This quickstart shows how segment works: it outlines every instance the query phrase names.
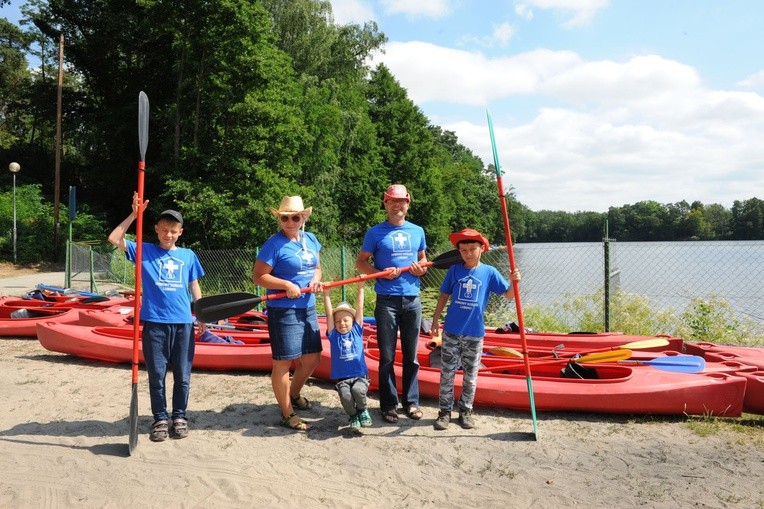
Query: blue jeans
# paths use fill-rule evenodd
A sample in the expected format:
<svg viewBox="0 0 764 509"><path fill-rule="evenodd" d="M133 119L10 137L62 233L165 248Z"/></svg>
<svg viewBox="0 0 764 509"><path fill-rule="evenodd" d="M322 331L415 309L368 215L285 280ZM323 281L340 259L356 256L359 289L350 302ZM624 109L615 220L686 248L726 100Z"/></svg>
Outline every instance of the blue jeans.
<svg viewBox="0 0 764 509"><path fill-rule="evenodd" d="M394 363L398 332L400 330L401 351L403 360L402 397L404 410L413 405L419 406L418 370L419 366L417 355L421 317L421 296L395 296L377 295L375 314L377 329L377 339L379 346L379 387L380 409L384 412L398 407L398 395L394 370Z"/></svg>
<svg viewBox="0 0 764 509"><path fill-rule="evenodd" d="M152 413L155 421L169 418L167 407L165 391L165 380L169 365L171 365L173 375L172 418L185 418L189 399L191 370L195 347L193 324L170 324L151 322L144 322L142 336L142 346L149 382L149 390Z"/></svg>

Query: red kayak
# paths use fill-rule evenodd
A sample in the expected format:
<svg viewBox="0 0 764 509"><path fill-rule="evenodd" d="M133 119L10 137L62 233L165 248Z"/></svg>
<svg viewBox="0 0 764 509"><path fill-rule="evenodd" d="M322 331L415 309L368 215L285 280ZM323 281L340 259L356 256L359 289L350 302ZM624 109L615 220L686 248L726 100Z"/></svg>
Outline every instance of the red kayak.
<svg viewBox="0 0 764 509"><path fill-rule="evenodd" d="M116 327L92 327L70 324L63 324L48 322L37 323L37 336L42 346L48 350L82 357L112 362L132 362L132 340L133 330L132 326ZM269 371L272 367L272 356L267 332L216 331L210 331L220 337L229 336L235 340L244 341L245 344L215 343L202 342L197 339L193 364L194 368L217 370L246 370ZM139 361L144 362L141 346L139 341Z"/></svg>
<svg viewBox="0 0 764 509"><path fill-rule="evenodd" d="M741 415L747 382L739 376L722 373L685 374L659 370L648 366L629 367L609 364L605 365L590 364L586 366L597 371L598 379L562 378L561 371L566 365L565 359L556 364L545 364L532 367L534 400L537 410L627 414L708 415L733 417ZM528 386L522 365L518 364L516 368L506 368L506 359L484 358L483 362L486 367L479 376L475 402L475 406L490 406L529 411ZM419 388L422 396L438 399L440 370L429 367L429 355L420 352ZM370 348L366 353L372 384L378 381L378 350ZM398 386L401 387L402 365L396 361L395 370ZM461 377L457 374L455 393L461 392Z"/></svg>
<svg viewBox="0 0 764 509"><path fill-rule="evenodd" d="M716 362L729 361L736 361L748 365L755 365L759 370L764 370L764 348L760 347L735 346L727 345L719 345L708 342L687 342L684 349L689 353L702 356L707 360Z"/></svg>
<svg viewBox="0 0 764 509"><path fill-rule="evenodd" d="M36 325L40 322L75 323L79 319L78 310L71 308L17 308L0 305L0 336L7 337L34 337L36 334Z"/></svg>
<svg viewBox="0 0 764 509"><path fill-rule="evenodd" d="M747 384L743 407L744 412L752 413L764 415L764 371L756 371L752 372L741 372L740 375L746 379Z"/></svg>

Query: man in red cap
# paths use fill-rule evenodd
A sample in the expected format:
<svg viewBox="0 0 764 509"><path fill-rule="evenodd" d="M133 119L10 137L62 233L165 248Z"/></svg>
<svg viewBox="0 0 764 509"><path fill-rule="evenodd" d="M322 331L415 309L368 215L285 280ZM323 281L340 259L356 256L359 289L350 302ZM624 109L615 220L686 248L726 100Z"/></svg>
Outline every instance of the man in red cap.
<svg viewBox="0 0 764 509"><path fill-rule="evenodd" d="M418 370L417 351L421 317L420 278L427 270L420 265L426 261L426 244L424 231L421 227L405 220L411 199L405 185L393 184L388 187L383 196L383 203L387 216L387 220L372 227L366 233L356 264L358 271L366 274L386 270L390 271L388 276L376 279L375 285L376 299L375 315L380 356L379 367L379 386L380 408L384 420L389 423L398 423L397 409L399 402L395 375L393 369L398 334L400 330L401 353L403 357L402 406L409 419L420 420L423 415L419 405ZM409 271L400 271L407 266Z"/></svg>
<svg viewBox="0 0 764 509"><path fill-rule="evenodd" d="M462 389L458 402L459 412L459 422L462 428L470 429L475 427L472 411L485 333L484 316L490 293L502 295L509 300L514 298L512 287L497 269L480 261L483 252L487 251L490 245L486 237L474 229L464 229L450 235L449 240L459 251L463 262L450 267L440 288L441 292L433 314L431 333L435 337L440 330L439 320L446 303L451 299L443 328L441 348L442 363L440 379L439 402L440 410L434 425L435 430L445 430L449 425L454 404L454 379L458 364L463 366ZM510 279L520 281L520 273L516 270L510 274Z"/></svg>

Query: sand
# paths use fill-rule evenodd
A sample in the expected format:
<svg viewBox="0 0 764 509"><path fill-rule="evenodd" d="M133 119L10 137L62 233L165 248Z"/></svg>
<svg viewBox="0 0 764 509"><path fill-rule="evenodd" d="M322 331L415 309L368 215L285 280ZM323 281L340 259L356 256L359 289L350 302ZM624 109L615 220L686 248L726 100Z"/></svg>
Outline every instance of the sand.
<svg viewBox="0 0 764 509"><path fill-rule="evenodd" d="M96 362L44 350L36 339L0 338L0 402L0 507L338 507L438 508L459 507L535 507L764 508L764 431L761 421L749 416L721 421L712 418L660 417L543 413L538 415L538 440L533 439L531 414L488 408L476 408L477 429L464 430L455 424L443 432L431 427L437 414L437 401L423 399L424 419L414 422L402 416L397 426L383 423L377 410L377 393L371 393L374 423L361 437L352 434L331 383L313 380L302 393L314 402L314 408L301 414L316 427L305 435L278 426L278 413L267 373L194 371L189 409L190 437L153 444L146 435L151 422L146 373L141 368L139 384L140 437L137 448L128 456L128 415L131 396L131 372L128 365Z"/></svg>

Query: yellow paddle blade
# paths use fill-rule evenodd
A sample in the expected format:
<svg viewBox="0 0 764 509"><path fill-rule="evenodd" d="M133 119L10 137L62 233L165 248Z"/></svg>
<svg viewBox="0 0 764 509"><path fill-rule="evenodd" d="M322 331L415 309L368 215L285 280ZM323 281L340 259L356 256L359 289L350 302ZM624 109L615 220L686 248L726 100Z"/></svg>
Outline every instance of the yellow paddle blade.
<svg viewBox="0 0 764 509"><path fill-rule="evenodd" d="M605 352L594 353L571 359L571 361L578 363L593 363L616 362L620 360L624 360L630 358L632 354L632 351L627 349L621 349Z"/></svg>
<svg viewBox="0 0 764 509"><path fill-rule="evenodd" d="M514 349L507 347L500 346L502 347L493 347L488 350L489 353L493 355L507 357L511 357L522 358L523 354Z"/></svg>
<svg viewBox="0 0 764 509"><path fill-rule="evenodd" d="M669 345L669 341L664 338L656 338L650 339L637 341L625 344L620 346L620 348L625 349L644 349L661 347Z"/></svg>

